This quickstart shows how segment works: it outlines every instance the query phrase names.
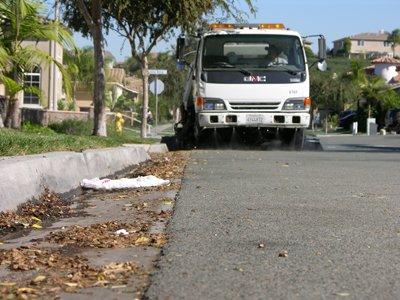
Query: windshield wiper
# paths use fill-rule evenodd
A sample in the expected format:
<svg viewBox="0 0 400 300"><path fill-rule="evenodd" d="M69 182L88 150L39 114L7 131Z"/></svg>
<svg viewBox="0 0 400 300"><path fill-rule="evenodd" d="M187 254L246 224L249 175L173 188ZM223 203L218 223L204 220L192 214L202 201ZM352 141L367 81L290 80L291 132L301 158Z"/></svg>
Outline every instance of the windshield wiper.
<svg viewBox="0 0 400 300"><path fill-rule="evenodd" d="M234 69L238 71L247 76L250 76L254 74L248 70L243 68L239 68L233 65L226 62L222 62L223 61L219 62L214 62L213 64L221 67L226 68Z"/></svg>
<svg viewBox="0 0 400 300"><path fill-rule="evenodd" d="M268 65L267 70L273 68L277 67L293 76L297 75L301 72L304 72L300 70L293 70L289 68L282 64L275 64L270 66L269 67Z"/></svg>

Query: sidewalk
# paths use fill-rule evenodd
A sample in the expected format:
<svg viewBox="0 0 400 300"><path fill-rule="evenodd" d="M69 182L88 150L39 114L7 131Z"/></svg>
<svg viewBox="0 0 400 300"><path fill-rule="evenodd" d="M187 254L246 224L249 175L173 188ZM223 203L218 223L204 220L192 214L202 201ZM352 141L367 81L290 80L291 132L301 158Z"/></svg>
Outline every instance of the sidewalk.
<svg viewBox="0 0 400 300"><path fill-rule="evenodd" d="M60 211L56 219L46 219L47 212L40 206L30 203L19 212L23 215L11 214L0 214L0 292L3 298L13 298L108 299L141 299L148 285L150 273L154 271L154 265L160 254L162 246L167 242L168 237L165 232L165 228L172 214L176 194L180 188L180 182L187 159L187 153L175 152L163 154L152 154L152 161L141 164L137 169L130 172L127 177L151 175L170 180L171 185L154 188L135 189L107 192L87 191L72 202L61 204L55 195L51 197L58 205L53 207ZM26 229L15 222L29 222ZM116 234L121 229L126 230L125 234Z"/></svg>

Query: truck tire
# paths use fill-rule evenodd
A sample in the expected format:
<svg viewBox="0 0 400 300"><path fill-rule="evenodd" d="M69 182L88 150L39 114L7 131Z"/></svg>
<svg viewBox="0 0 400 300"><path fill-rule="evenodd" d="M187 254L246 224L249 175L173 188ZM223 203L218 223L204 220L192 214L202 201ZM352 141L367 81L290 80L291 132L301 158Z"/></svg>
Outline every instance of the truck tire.
<svg viewBox="0 0 400 300"><path fill-rule="evenodd" d="M182 104L180 108L182 116L181 117L181 121L175 125L175 134L177 138L180 149L188 149L193 148L195 140L194 137L194 126L195 116L194 107L188 107L188 109Z"/></svg>
<svg viewBox="0 0 400 300"><path fill-rule="evenodd" d="M279 130L280 139L281 139L283 146L294 148L294 150L302 150L304 145L304 141L305 137L303 128L284 128Z"/></svg>
<svg viewBox="0 0 400 300"><path fill-rule="evenodd" d="M304 146L305 136L305 132L303 128L298 128L295 133L294 140L294 149L299 151L303 150Z"/></svg>
<svg viewBox="0 0 400 300"><path fill-rule="evenodd" d="M214 129L207 129L200 126L198 121L196 117L194 128L193 126L193 134L196 148L197 147L208 146L213 143L212 142L212 135L214 131Z"/></svg>

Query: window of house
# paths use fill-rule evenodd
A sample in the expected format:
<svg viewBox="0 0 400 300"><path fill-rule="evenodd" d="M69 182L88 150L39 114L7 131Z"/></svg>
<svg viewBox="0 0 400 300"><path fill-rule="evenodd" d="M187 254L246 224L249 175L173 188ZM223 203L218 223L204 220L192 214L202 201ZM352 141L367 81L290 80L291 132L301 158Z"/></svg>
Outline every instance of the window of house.
<svg viewBox="0 0 400 300"><path fill-rule="evenodd" d="M384 41L384 46L386 47L388 47L392 44L390 42L386 41Z"/></svg>
<svg viewBox="0 0 400 300"><path fill-rule="evenodd" d="M358 40L358 46L364 46L364 40Z"/></svg>
<svg viewBox="0 0 400 300"><path fill-rule="evenodd" d="M35 87L39 89L40 89L40 78L41 76L39 67L35 67L31 72L24 73L24 83L25 87ZM26 104L40 105L40 100L38 95L34 94L35 93L24 92L24 96L23 103Z"/></svg>

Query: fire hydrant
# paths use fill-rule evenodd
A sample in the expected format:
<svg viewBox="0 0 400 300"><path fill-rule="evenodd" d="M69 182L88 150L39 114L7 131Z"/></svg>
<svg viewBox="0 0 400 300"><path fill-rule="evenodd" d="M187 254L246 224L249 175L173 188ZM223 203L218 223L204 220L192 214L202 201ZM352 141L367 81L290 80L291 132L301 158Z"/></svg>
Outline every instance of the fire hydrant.
<svg viewBox="0 0 400 300"><path fill-rule="evenodd" d="M115 121L116 129L117 133L118 133L122 134L123 130L123 126L125 122L125 121L121 113L117 113L116 116Z"/></svg>

